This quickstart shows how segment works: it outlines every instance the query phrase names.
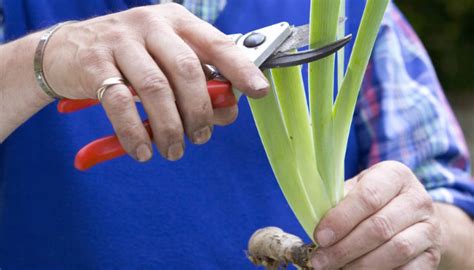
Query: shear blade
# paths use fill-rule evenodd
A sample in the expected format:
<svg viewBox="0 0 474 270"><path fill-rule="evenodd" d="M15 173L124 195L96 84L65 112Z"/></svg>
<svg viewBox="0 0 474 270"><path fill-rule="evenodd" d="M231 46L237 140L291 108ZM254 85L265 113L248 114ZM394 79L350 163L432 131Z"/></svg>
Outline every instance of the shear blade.
<svg viewBox="0 0 474 270"><path fill-rule="evenodd" d="M278 53L272 56L264 62L261 66L262 69L285 67L293 66L308 63L322 59L336 52L350 42L352 38L352 35L347 35L347 36L339 40L329 44L320 48L303 51L299 52L291 53Z"/></svg>

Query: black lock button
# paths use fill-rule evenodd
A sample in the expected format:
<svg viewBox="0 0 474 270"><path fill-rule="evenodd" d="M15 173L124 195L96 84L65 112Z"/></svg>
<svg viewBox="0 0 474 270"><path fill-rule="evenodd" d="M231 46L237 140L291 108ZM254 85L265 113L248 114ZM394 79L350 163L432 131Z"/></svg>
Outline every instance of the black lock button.
<svg viewBox="0 0 474 270"><path fill-rule="evenodd" d="M244 41L244 46L248 48L253 48L259 46L265 42L266 38L266 36L262 34L258 33L251 33L249 36L248 35Z"/></svg>

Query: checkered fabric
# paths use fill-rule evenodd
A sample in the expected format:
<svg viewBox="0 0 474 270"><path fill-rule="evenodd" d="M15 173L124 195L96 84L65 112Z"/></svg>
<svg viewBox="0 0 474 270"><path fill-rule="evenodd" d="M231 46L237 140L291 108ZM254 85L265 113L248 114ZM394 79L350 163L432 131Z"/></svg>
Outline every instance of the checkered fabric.
<svg viewBox="0 0 474 270"><path fill-rule="evenodd" d="M445 97L429 57L417 35L395 5L391 4L384 19L362 87L354 119L361 151L360 155L365 168L384 160L398 160L411 168L423 184L434 200L457 205L474 217L474 183L470 173L469 153L460 128Z"/></svg>

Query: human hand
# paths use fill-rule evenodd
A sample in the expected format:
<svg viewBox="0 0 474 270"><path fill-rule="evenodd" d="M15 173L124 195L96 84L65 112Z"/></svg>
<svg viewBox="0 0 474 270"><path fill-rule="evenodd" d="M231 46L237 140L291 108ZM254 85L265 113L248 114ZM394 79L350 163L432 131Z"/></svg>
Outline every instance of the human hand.
<svg viewBox="0 0 474 270"><path fill-rule="evenodd" d="M436 269L440 261L441 255L441 232L440 223L436 217L432 200L411 170L399 162L387 161L378 164L363 172L354 178L346 182L347 195L337 206L329 211L315 230L315 240L321 245L312 257L312 263L315 269Z"/></svg>
<svg viewBox="0 0 474 270"><path fill-rule="evenodd" d="M261 71L222 33L207 23L197 18L180 5L172 4L165 4L138 8L73 24L63 26L51 39L46 48L44 62L45 75L49 83L56 93L62 96L74 99L95 98L97 90L106 79L113 77L124 77L136 91L141 100L150 122L154 140L162 156L170 160L177 160L183 155L184 149L184 131L193 143L202 144L208 141L211 135L213 124L225 125L234 121L237 115L237 105L229 108L213 110L207 89L205 76L201 63L212 64L237 88L251 97L260 97L266 94L269 85ZM116 85L109 88L102 99L102 104L124 149L137 160L144 161L151 158L151 141L140 119L131 93L125 85Z"/></svg>

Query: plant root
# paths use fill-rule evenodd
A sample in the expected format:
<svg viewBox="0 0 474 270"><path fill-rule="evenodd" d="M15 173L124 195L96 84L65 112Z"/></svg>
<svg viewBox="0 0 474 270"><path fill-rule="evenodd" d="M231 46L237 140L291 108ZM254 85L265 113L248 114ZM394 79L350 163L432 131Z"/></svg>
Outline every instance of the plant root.
<svg viewBox="0 0 474 270"><path fill-rule="evenodd" d="M285 232L279 228L275 227L268 227L257 230L252 236L249 241L248 246L247 256L250 261L257 266L263 266L268 270L286 269L289 264L292 264L300 269L307 270L312 270L311 264L309 259L312 252L316 249L316 245L312 244L305 244L299 237Z"/></svg>

